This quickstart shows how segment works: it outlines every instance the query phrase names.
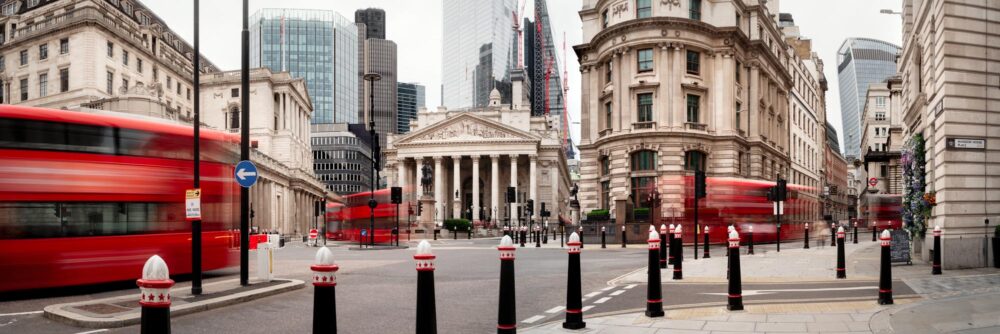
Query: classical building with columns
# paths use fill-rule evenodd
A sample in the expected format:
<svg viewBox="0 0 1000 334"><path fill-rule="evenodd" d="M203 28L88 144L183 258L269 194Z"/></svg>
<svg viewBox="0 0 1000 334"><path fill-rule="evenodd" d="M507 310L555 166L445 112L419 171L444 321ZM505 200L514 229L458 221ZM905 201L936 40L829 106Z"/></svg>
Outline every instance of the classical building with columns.
<svg viewBox="0 0 1000 334"><path fill-rule="evenodd" d="M515 210L529 199L533 199L536 222L543 202L550 213L549 224L555 224L560 216L569 219L569 200L570 178L559 131L550 118L545 116L531 116L530 103L519 92L528 92L520 84L522 76L515 74L514 105L500 104L500 93L494 89L487 107L452 110L440 107L436 110L420 110L410 124L409 134L389 134L387 148L384 152L386 161L385 173L390 177L389 184L404 187L404 202L416 204L424 192L420 184L424 165L432 166L433 186L428 192L435 200L434 221L438 223L447 218L466 218L484 226L503 224L507 208ZM516 188L517 202L510 206L506 205L506 189L510 186Z"/></svg>
<svg viewBox="0 0 1000 334"><path fill-rule="evenodd" d="M655 187L661 195L661 217L685 217L685 198L692 197L687 182L697 169L705 171L709 177L737 177L772 181L789 175L789 100L794 81L788 69L794 60L777 21L777 1L739 0L700 1L631 1L585 0L580 14L583 24L583 44L573 47L581 65L581 163L580 198L582 210L614 209L632 199L634 207L648 207L648 194Z"/></svg>

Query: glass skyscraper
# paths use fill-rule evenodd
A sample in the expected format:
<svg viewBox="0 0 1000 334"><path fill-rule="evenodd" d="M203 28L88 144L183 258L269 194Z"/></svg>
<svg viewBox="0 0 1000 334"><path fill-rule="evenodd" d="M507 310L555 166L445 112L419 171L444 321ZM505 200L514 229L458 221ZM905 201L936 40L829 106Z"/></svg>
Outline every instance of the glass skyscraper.
<svg viewBox="0 0 1000 334"><path fill-rule="evenodd" d="M358 123L358 29L356 25L336 12L323 10L281 9L262 9L251 16L250 41L251 54L250 59L251 67L267 67L274 71L289 71L293 77L304 77L314 109L312 123Z"/></svg>
<svg viewBox="0 0 1000 334"><path fill-rule="evenodd" d="M861 115L869 84L882 82L897 72L896 55L900 52L900 47L884 41L866 38L848 38L842 45L837 54L839 88L844 137L844 156L849 160L860 157L861 127Z"/></svg>
<svg viewBox="0 0 1000 334"><path fill-rule="evenodd" d="M442 94L444 107L453 108L481 107L487 105L490 92L495 88L500 91L503 103L511 103L511 86L509 72L517 58L515 46L516 37L512 28L512 14L515 9L514 0L443 0L442 76Z"/></svg>
<svg viewBox="0 0 1000 334"><path fill-rule="evenodd" d="M408 133L410 126L410 121L415 119L420 108L425 107L425 86L414 83L398 83L397 106L397 133L400 134Z"/></svg>

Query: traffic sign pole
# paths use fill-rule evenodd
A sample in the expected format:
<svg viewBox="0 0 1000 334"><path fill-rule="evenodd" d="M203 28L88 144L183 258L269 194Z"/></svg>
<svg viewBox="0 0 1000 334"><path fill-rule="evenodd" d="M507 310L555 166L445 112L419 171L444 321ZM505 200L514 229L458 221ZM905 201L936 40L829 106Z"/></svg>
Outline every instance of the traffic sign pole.
<svg viewBox="0 0 1000 334"><path fill-rule="evenodd" d="M202 247L201 218L199 213L198 218L192 221L192 282L191 291L192 295L200 295L202 292L202 270L201 259ZM193 46L194 50L193 65L194 69L193 82L195 101L200 101L200 60L199 23L200 19L199 12L199 0L194 0L193 18L194 24L194 37ZM200 103L195 103L194 107L193 132L194 137L193 142L193 188L200 189ZM200 198L199 200L199 212L200 210Z"/></svg>
<svg viewBox="0 0 1000 334"><path fill-rule="evenodd" d="M249 0L243 0L242 13L241 52L241 82L240 95L241 99L240 110L240 131L241 145L240 156L242 161L249 162L250 156L249 119L250 109L250 86L249 81L250 75L249 46ZM249 201L249 186L243 186L240 192L240 286L249 286ZM195 58L200 57L196 53ZM256 181L256 174L253 179Z"/></svg>

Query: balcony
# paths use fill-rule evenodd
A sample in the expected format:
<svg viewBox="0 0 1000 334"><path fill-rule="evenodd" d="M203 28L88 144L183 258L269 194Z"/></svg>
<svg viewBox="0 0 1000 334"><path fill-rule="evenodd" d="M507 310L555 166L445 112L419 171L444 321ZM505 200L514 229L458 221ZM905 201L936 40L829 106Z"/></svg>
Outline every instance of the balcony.
<svg viewBox="0 0 1000 334"><path fill-rule="evenodd" d="M690 122L686 122L684 127L688 130L706 131L707 127L707 124Z"/></svg>
<svg viewBox="0 0 1000 334"><path fill-rule="evenodd" d="M632 124L632 129L635 130L651 130L656 129L656 122L654 121L648 121L646 122L637 122Z"/></svg>
<svg viewBox="0 0 1000 334"><path fill-rule="evenodd" d="M611 134L612 133L612 129L610 128L605 128L607 129L600 130L598 135L600 136L598 137L604 137Z"/></svg>

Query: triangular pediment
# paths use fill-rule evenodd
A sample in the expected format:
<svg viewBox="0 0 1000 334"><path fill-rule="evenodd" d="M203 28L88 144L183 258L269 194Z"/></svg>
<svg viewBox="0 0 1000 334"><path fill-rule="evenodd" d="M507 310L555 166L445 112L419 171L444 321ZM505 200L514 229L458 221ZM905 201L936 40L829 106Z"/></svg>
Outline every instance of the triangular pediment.
<svg viewBox="0 0 1000 334"><path fill-rule="evenodd" d="M429 143L478 142L482 141L497 142L510 142L539 141L540 138L532 134L492 120L477 116L472 113L462 113L432 125L428 127L406 135L394 144L398 146L408 144Z"/></svg>

